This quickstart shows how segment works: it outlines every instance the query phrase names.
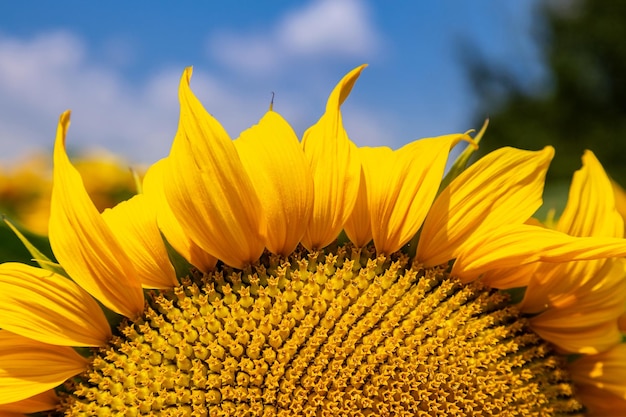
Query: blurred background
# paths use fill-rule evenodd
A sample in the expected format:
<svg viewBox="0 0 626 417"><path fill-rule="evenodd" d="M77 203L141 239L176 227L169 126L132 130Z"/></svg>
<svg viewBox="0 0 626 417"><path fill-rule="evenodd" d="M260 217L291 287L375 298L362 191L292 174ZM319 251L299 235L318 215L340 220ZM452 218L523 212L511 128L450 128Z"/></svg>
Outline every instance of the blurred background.
<svg viewBox="0 0 626 417"><path fill-rule="evenodd" d="M399 147L417 138L478 129L487 117L491 120L480 152L507 145L536 150L551 144L557 149L546 190L546 207L563 208L572 172L579 168L583 149L592 149L615 180L626 185L626 47L626 3L609 0L436 0L416 2L377 2L373 0L311 0L296 2L151 2L147 1L94 3L75 0L0 2L0 212L47 250L45 237L50 189L50 155L59 114L72 108L72 125L66 142L100 211L135 193L131 167L140 173L149 164L167 155L176 128L178 113L177 87L183 68L194 65L192 87L209 112L221 122L233 138L262 118L274 93L274 109L283 115L300 135L322 115L327 96L337 81L349 70L362 63L369 64L343 108L344 122L349 135L358 145ZM5 225L0 223L0 261L29 259L29 255Z"/></svg>

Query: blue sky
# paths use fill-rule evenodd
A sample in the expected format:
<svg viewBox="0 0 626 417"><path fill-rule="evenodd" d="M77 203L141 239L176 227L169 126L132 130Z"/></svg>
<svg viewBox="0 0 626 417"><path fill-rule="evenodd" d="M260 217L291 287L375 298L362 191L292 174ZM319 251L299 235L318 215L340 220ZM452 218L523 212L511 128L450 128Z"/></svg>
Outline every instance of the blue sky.
<svg viewBox="0 0 626 417"><path fill-rule="evenodd" d="M0 161L8 161L40 147L51 149L59 113L72 108L72 122L67 141L70 148L77 150L102 148L124 157L132 163L150 163L166 155L176 129L178 115L177 84L184 67L194 65L192 87L209 112L217 117L233 138L258 121L268 107L272 92L276 93L274 109L285 116L299 135L320 116L332 87L350 69L364 62L369 64L342 110L349 137L359 145L386 145L395 148L417 138L456 132L479 127L470 124L477 102L468 83L459 52L461 40L476 44L484 53L530 80L542 76L540 56L530 37L535 23L531 10L536 1L497 0L445 0L381 2L361 0L344 0L199 2L111 1L105 3L61 0L53 2L27 1L0 3Z"/></svg>

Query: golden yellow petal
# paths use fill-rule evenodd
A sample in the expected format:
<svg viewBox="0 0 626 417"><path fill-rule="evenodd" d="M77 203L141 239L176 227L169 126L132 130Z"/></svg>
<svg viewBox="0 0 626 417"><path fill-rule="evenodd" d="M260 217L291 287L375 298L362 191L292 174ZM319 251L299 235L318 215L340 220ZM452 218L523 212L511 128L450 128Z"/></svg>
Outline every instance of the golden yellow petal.
<svg viewBox="0 0 626 417"><path fill-rule="evenodd" d="M583 167L574 174L571 186L567 205L556 225L557 230L575 236L592 236L623 237L623 220L617 211L611 182L592 152L586 151L583 156ZM604 282L607 278L607 271L611 269L611 264L606 269L607 260L602 259L595 261L571 262L564 264L541 264L529 284L522 308L527 313L539 313L549 305L561 310L576 297L576 303L582 302L577 298L592 295L596 300L601 298L597 289L603 289L608 302L618 299L605 289L615 286ZM611 272L616 277L613 281L620 283L624 275L624 270ZM577 295L571 296L574 288Z"/></svg>
<svg viewBox="0 0 626 417"><path fill-rule="evenodd" d="M224 129L203 107L190 90L189 83L192 70L188 67L181 78L179 93L181 108L179 126L163 177L164 193L171 209L184 231L200 248L233 267L241 268L257 260L263 251L266 226L261 204L250 179L243 166L233 143Z"/></svg>
<svg viewBox="0 0 626 417"><path fill-rule="evenodd" d="M111 209L107 209L101 214L107 224L116 237L122 248L133 263L139 279L144 288L172 288L177 285L176 273L171 263L164 243L157 225L157 208L145 195L139 194Z"/></svg>
<svg viewBox="0 0 626 417"><path fill-rule="evenodd" d="M34 396L49 390L61 384L69 378L82 372L87 369L89 361L78 354L71 347L48 345L17 335L5 330L0 330L0 404L14 403Z"/></svg>
<svg viewBox="0 0 626 417"><path fill-rule="evenodd" d="M30 417L26 414L9 411L2 411L2 405L0 405L0 417ZM17 402L17 404L20 404L22 402Z"/></svg>
<svg viewBox="0 0 626 417"><path fill-rule="evenodd" d="M128 317L135 317L143 311L144 302L142 290L133 265L88 196L79 173L71 164L65 151L65 138L70 116L69 111L61 115L54 150L54 169L49 228L50 243L55 256L59 262L75 282L110 309Z"/></svg>
<svg viewBox="0 0 626 417"><path fill-rule="evenodd" d="M515 266L510 268L495 269L487 271L481 276L481 282L491 288L499 289L503 290L508 289L526 287L529 283L531 277L535 274L539 265L537 262L532 264Z"/></svg>
<svg viewBox="0 0 626 417"><path fill-rule="evenodd" d="M626 365L626 344L619 344L607 351L596 355L585 355L570 364L570 370L572 378L576 384L580 386L581 395L590 387L594 387L599 390L603 390L606 394L605 398L609 401L612 395L623 400L626 400ZM598 390L594 393L600 393ZM621 404L619 401L615 404Z"/></svg>
<svg viewBox="0 0 626 417"><path fill-rule="evenodd" d="M340 110L340 106L347 97L364 67L360 66L347 74L338 84L330 94L324 114L319 121L305 132L302 145L314 179L314 204L311 219L302 241L303 245L311 250L323 248L335 240L347 221L353 210L358 196L361 171L361 165L356 154L356 148L350 140L343 126Z"/></svg>
<svg viewBox="0 0 626 417"><path fill-rule="evenodd" d="M388 254L395 252L413 238L422 224L438 191L450 148L467 136L457 134L424 139L409 144L394 152L386 152L382 147L377 155L373 155L362 163L370 165L366 172L366 177L374 244L378 252Z"/></svg>
<svg viewBox="0 0 626 417"><path fill-rule="evenodd" d="M591 237L573 237L560 232L526 224L518 225L513 224L501 227L483 234L473 236L471 240L462 246L462 252L458 254L451 273L460 277L466 282L471 280L492 269L506 268L538 262L549 262L556 263L586 260L591 260L626 256L626 240L617 238Z"/></svg>
<svg viewBox="0 0 626 417"><path fill-rule="evenodd" d="M25 399L11 403L0 405L0 416L4 417L8 417L12 415L25 415L22 413L33 413L55 409L60 403L60 400L53 389L52 389Z"/></svg>
<svg viewBox="0 0 626 417"><path fill-rule="evenodd" d="M622 417L626 416L626 399L617 396L606 390L598 388L594 386L585 385L581 387L577 387L576 396L581 400L585 407L585 416L590 417Z"/></svg>
<svg viewBox="0 0 626 417"><path fill-rule="evenodd" d="M534 274L530 275L528 286L521 308L526 313L535 314L544 310L549 306L564 307L571 302L572 293L576 293L578 297L592 297L596 299L600 297L606 297L617 302L623 298L620 292L612 293L613 286L620 285L626 275L626 266L623 260L601 259L573 262L559 263L539 263Z"/></svg>
<svg viewBox="0 0 626 417"><path fill-rule="evenodd" d="M618 319L618 326L620 330L624 333L626 333L626 313L623 313Z"/></svg>
<svg viewBox="0 0 626 417"><path fill-rule="evenodd" d="M313 203L313 180L300 143L291 126L277 113L269 110L258 124L241 133L240 137L234 142L242 162L257 191L267 224L267 233L265 246L273 253L285 256L291 253L300 241L310 220Z"/></svg>
<svg viewBox="0 0 626 417"><path fill-rule="evenodd" d="M594 353L604 351L622 340L618 325L618 318L624 311L626 304L626 263L625 259L607 259L601 268L590 277L578 274L575 268L563 268L544 285L533 275L521 306L522 312L541 313L532 317L531 327L546 340L569 352ZM549 264L545 264L536 272L537 277L544 275ZM569 262L569 264L581 264L590 261Z"/></svg>
<svg viewBox="0 0 626 417"><path fill-rule="evenodd" d="M612 323L604 322L600 325L586 326L576 326L574 320L585 319L584 314L578 314L572 309L568 312L552 309L544 313L542 318L533 318L531 327L542 339L551 343L564 352L570 353L595 354L604 351L621 342L621 335L616 322Z"/></svg>
<svg viewBox="0 0 626 417"><path fill-rule="evenodd" d="M365 147L356 149L362 164L358 195L352 212L345 223L344 228L346 234L350 240L356 247L361 248L367 245L372 239L372 227L371 222L370 204L368 196L366 171L375 161L371 163L365 160L374 159L382 152L393 152L388 148L374 148Z"/></svg>
<svg viewBox="0 0 626 417"><path fill-rule="evenodd" d="M510 148L501 148L486 155L455 178L438 197L427 215L421 233L416 256L420 261L430 266L441 264L457 257L465 245L472 245L476 236L503 225L524 223L541 206L545 174L555 151L552 147L547 147L541 151L533 152Z"/></svg>
<svg viewBox="0 0 626 417"><path fill-rule="evenodd" d="M91 296L71 281L52 272L19 263L5 263L0 266L0 327L20 335L46 343L65 346L104 346L111 336L110 327L101 309Z"/></svg>
<svg viewBox="0 0 626 417"><path fill-rule="evenodd" d="M617 209L612 184L602 166L593 153L587 150L582 157L583 167L574 174L570 188L568 202L557 224L557 230L573 236L591 236L624 237L624 221Z"/></svg>
<svg viewBox="0 0 626 417"><path fill-rule="evenodd" d="M177 252L191 264L203 272L210 272L215 266L218 260L200 248L184 231L178 220L176 218L165 198L163 191L163 174L167 161L167 157L158 161L149 168L144 177L143 184L143 193L150 200L152 205L157 208L157 222L160 230L166 238L168 242Z"/></svg>
<svg viewBox="0 0 626 417"><path fill-rule="evenodd" d="M625 223L625 235L626 233L626 191L619 185L616 182L612 181L611 182L613 188L613 192L615 199L616 209L620 214Z"/></svg>

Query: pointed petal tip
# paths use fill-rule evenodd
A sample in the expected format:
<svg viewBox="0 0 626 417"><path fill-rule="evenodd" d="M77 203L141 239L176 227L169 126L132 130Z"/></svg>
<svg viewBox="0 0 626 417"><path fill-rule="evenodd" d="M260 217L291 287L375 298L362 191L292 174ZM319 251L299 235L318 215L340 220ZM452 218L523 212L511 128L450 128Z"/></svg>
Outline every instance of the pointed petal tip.
<svg viewBox="0 0 626 417"><path fill-rule="evenodd" d="M362 71L368 64L362 64L349 72L343 77L333 90L331 94L327 103L327 109L337 108L341 106L346 99L350 93L356 81L359 77Z"/></svg>
<svg viewBox="0 0 626 417"><path fill-rule="evenodd" d="M360 74L362 71L364 69L370 65L366 63L364 63L352 70L352 71L357 72Z"/></svg>
<svg viewBox="0 0 626 417"><path fill-rule="evenodd" d="M68 109L61 114L60 118L60 122L64 124L69 123L71 114L71 110Z"/></svg>
<svg viewBox="0 0 626 417"><path fill-rule="evenodd" d="M541 152L544 153L547 159L552 160L555 154L555 149L553 146L549 145L545 147L544 148Z"/></svg>
<svg viewBox="0 0 626 417"><path fill-rule="evenodd" d="M65 148L65 140L66 136L70 123L71 110L66 110L60 115L57 130L55 145L55 151L58 146Z"/></svg>
<svg viewBox="0 0 626 417"><path fill-rule="evenodd" d="M181 79L181 82L184 81L188 84L186 85L188 85L192 76L193 70L193 66L189 66L184 69Z"/></svg>

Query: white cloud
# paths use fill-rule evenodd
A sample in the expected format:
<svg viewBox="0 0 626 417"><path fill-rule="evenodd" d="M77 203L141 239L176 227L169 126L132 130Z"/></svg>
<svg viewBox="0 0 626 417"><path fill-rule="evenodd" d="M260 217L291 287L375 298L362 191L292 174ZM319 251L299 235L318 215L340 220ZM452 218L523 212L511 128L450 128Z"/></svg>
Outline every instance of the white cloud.
<svg viewBox="0 0 626 417"><path fill-rule="evenodd" d="M307 56L314 55L345 54L352 56L361 57L375 50L378 46L379 41L370 21L368 13L363 2L359 0L321 0L311 3L306 8L287 14L277 29L277 38L285 47L288 53Z"/></svg>
<svg viewBox="0 0 626 417"><path fill-rule="evenodd" d="M132 163L151 163L167 154L177 126L179 110L177 93L179 80L183 68L157 68L151 76L137 82L131 82L123 76L118 67L95 62L89 54L89 46L80 38L70 32L43 33L31 39L21 39L0 34L0 164L6 164L33 150L52 149L59 115L66 109L72 109L72 125L68 132L67 147L74 150L89 150L100 147L125 158ZM309 79L309 82L287 83L276 81L246 83L244 77L232 82L221 76L196 69L193 74L192 88L203 104L224 126L234 139L243 130L257 122L268 108L272 90L276 92L275 109L291 124L299 135L322 114L327 95L333 86L314 77L306 78L317 71L313 65L300 80ZM387 141L379 118L351 101L344 114L345 124L354 126L350 134L358 144L380 144Z"/></svg>
<svg viewBox="0 0 626 417"><path fill-rule="evenodd" d="M165 155L175 125L177 108L175 91L177 75L172 73L144 86L134 86L124 81L115 70L89 65L85 44L77 37L67 32L44 33L30 40L22 40L0 35L0 146L3 151L0 158L5 161L37 147L50 148L53 144L56 126L60 113L66 109L73 109L72 126L69 132L68 147L104 147L116 152L131 151L141 151L141 155L147 159ZM162 83L170 83L172 92L168 100L153 100L155 93Z"/></svg>
<svg viewBox="0 0 626 417"><path fill-rule="evenodd" d="M0 163L5 164L28 152L43 148L52 149L59 115L66 109L72 109L72 124L69 130L67 143L69 149L84 149L103 148L126 157L133 162L151 162L167 155L176 129L179 110L177 92L182 67L173 69L163 68L154 75L138 83L130 83L116 69L93 64L87 53L87 45L78 37L68 32L46 33L27 40L0 35ZM218 116L226 128L237 133L257 120L253 117L241 117L246 114L262 115L263 111L252 112L254 107L265 110L270 96L264 94L265 102L250 100L248 94L231 90L207 72L195 71L192 82L193 89L204 102L208 109L218 109Z"/></svg>
<svg viewBox="0 0 626 417"><path fill-rule="evenodd" d="M245 34L221 33L213 34L209 41L209 52L222 63L234 69L247 73L261 75L279 71L290 63L303 60L317 60L327 58L368 59L378 52L383 41L381 35L377 33L365 3L360 0L316 0L299 9L286 14L277 22L268 24L262 31Z"/></svg>

